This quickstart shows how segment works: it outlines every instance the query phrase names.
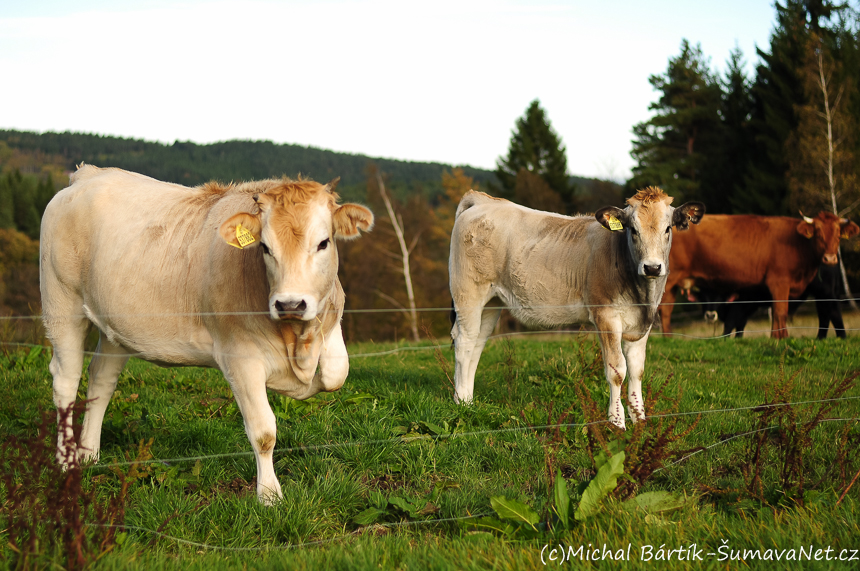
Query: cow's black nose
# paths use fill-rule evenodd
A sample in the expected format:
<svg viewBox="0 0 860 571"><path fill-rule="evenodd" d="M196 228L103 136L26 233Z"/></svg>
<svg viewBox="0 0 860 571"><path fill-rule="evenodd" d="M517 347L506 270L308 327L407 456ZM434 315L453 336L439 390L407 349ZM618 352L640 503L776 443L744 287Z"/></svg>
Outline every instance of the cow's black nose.
<svg viewBox="0 0 860 571"><path fill-rule="evenodd" d="M297 317L304 313L307 308L307 303L303 300L293 302L288 302L276 301L275 308L278 313L281 317Z"/></svg>
<svg viewBox="0 0 860 571"><path fill-rule="evenodd" d="M656 277L660 275L662 265L644 265L644 271L646 276Z"/></svg>

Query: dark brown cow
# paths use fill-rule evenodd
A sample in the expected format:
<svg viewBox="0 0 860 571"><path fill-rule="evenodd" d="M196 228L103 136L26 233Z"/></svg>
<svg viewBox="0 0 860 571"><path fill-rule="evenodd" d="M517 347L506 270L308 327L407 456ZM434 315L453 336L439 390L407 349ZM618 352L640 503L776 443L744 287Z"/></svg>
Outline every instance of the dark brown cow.
<svg viewBox="0 0 860 571"><path fill-rule="evenodd" d="M771 217L747 215L709 215L696 227L691 227L690 231L676 234L670 254L670 271L661 305L661 320L664 333L671 332L670 319L675 299L674 287L689 279L696 279L708 282L718 289L730 291L761 285L767 286L773 300L772 338L783 338L788 336L786 325L789 298L800 296L813 278L821 264L832 265L837 262L837 252L840 238L849 238L858 234L860 228L854 223L827 212L821 212L814 218Z"/></svg>

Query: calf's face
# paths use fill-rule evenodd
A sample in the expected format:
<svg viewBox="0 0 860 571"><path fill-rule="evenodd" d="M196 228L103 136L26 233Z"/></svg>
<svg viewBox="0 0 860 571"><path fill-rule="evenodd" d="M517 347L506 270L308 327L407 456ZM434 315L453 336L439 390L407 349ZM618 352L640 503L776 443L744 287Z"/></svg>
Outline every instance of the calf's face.
<svg viewBox="0 0 860 571"><path fill-rule="evenodd" d="M635 264L638 275L647 279L654 279L668 275L668 262L672 239L672 227L682 230L688 229L690 221L697 225L705 213L705 205L699 202L689 202L677 208L671 207L672 198L653 186L639 191L627 201L628 206L624 209L613 207L604 207L595 214L596 219L606 228L612 231L626 233L627 246Z"/></svg>
<svg viewBox="0 0 860 571"><path fill-rule="evenodd" d="M288 319L306 321L316 319L325 306L325 301L333 289L338 269L338 257L334 239L353 239L373 226L373 214L365 207L355 204L338 205L333 191L336 181L325 186L306 181L294 184L302 185L302 189L289 194L279 187L254 196L258 211L254 214L238 213L221 226L221 235L228 244L245 248L262 247L270 293L268 310L273 320ZM254 240L244 245L239 243L243 228Z"/></svg>

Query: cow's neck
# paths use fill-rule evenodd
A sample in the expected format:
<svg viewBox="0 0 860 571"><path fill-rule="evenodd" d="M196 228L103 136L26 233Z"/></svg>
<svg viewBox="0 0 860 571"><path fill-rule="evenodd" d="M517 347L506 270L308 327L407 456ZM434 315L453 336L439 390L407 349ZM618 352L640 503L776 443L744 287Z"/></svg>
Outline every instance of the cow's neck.
<svg viewBox="0 0 860 571"><path fill-rule="evenodd" d="M664 291L668 276L664 276L653 279L648 279L638 274L638 265L630 250L626 232L615 234L617 255L623 261L619 265L619 270L622 274L622 282L631 286L626 290L631 298L631 302L641 306L646 315L645 320L651 324L656 315Z"/></svg>
<svg viewBox="0 0 860 571"><path fill-rule="evenodd" d="M307 321L285 321L280 324L280 331L286 347L286 354L293 372L301 379L309 381L315 373L320 353L325 344L325 337L334 327L341 317L343 309L344 295L338 280L329 294L321 303L324 310L317 318Z"/></svg>

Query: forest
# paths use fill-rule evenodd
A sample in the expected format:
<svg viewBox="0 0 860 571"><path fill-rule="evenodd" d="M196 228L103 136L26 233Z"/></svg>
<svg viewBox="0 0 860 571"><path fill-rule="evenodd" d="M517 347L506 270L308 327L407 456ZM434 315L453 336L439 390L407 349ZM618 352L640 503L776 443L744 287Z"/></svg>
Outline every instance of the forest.
<svg viewBox="0 0 860 571"><path fill-rule="evenodd" d="M447 316L444 311L422 312L416 310L451 306L447 286L448 239L457 202L465 191L472 187L535 208L566 213L593 211L603 205L622 205L625 196L647 185L661 186L680 203L688 199L705 202L710 213L812 216L823 209L860 222L860 17L857 5L821 1L787 0L777 3L769 45L758 47L753 76L747 75L746 56L738 48L727 54L726 71L719 74L694 39L682 40L678 54L669 56L666 70L654 70L649 80L655 93L650 120L631 126L635 167L625 185L569 175L565 147L537 98L513 126L509 150L492 171L459 166L380 159L265 141L231 141L209 144L176 141L172 145L84 133L36 133L0 129L0 313L19 315L38 313L37 239L41 212L79 162L119 167L171 182L194 186L209 180L231 181L300 174L322 182L341 176L338 191L345 200L367 203L378 217L372 238L340 245L342 279L347 295L347 309L382 310L374 315L348 312L344 319L346 339L394 339L447 334ZM860 239L842 242L842 254L850 291L860 292Z"/></svg>

